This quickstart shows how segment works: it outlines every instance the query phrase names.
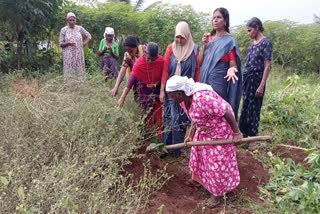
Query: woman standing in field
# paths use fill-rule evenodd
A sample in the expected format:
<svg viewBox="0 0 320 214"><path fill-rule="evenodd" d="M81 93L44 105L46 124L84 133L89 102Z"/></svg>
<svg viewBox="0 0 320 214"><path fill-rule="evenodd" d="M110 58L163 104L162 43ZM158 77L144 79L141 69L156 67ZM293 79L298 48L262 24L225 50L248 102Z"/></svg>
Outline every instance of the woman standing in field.
<svg viewBox="0 0 320 214"><path fill-rule="evenodd" d="M127 79L129 79L133 66L139 57L141 57L145 55L146 50L146 46L144 45L140 45L139 43L139 39L135 36L129 35L131 36L126 37L125 42L124 40L124 45L126 52L125 51L123 62L117 79L114 87L111 92L112 96L116 96L118 92L120 85L123 80L123 79L127 74Z"/></svg>
<svg viewBox="0 0 320 214"><path fill-rule="evenodd" d="M189 26L186 22L179 22L176 27L175 34L175 38L174 42L167 47L165 55L165 61L161 87L160 98L161 101L164 102L164 126L163 141L165 145L169 145L173 144L182 143L185 135L187 126L191 124L187 116L178 104L175 103L170 97L165 94L165 86L167 81L169 77L176 75L182 76L186 76L190 78L194 78L197 82L199 79L199 67L197 61L198 50L198 46L194 44ZM174 155L179 156L181 153L180 149L172 152Z"/></svg>
<svg viewBox="0 0 320 214"><path fill-rule="evenodd" d="M186 137L185 142L192 141L207 141L221 139L232 139L236 142L241 141L242 137L233 113L231 106L216 93L210 85L195 82L187 77L173 76L167 81L166 90L175 103L180 104L192 122L191 128ZM236 156L236 147L232 144L226 144L214 146L192 146L189 162L189 167L191 171L193 180L199 183L207 189L213 195L207 202L208 207L213 207L219 204L223 195L235 189L240 184L240 178Z"/></svg>
<svg viewBox="0 0 320 214"><path fill-rule="evenodd" d="M241 68L240 53L235 38L230 34L229 27L229 12L224 8L218 8L213 12L212 24L214 29L211 34L209 33L205 33L202 39L203 45L199 55L199 61L201 65L201 71L200 82L208 84L225 100L230 104L237 118L237 114L241 97L241 87L242 81Z"/></svg>
<svg viewBox="0 0 320 214"><path fill-rule="evenodd" d="M158 44L151 42L147 46L147 51L146 56L143 56L138 59L133 67L133 71L121 96L118 101L118 106L121 107L124 105L125 99L127 95L133 86L135 86L139 103L142 109L147 115L146 120L147 128L150 130L154 130L158 132L158 137L161 141L162 115L162 105L159 99L161 81L164 63L164 59L158 53Z"/></svg>
<svg viewBox="0 0 320 214"><path fill-rule="evenodd" d="M63 53L63 62L64 78L65 82L75 81L78 82L82 82L86 79L85 64L83 46L87 44L91 39L90 33L85 30L82 26L76 25L76 16L73 12L69 12L66 17L67 21L67 26L63 27L60 32L59 44L62 49Z"/></svg>
<svg viewBox="0 0 320 214"><path fill-rule="evenodd" d="M260 117L260 113L262 105L267 79L269 75L271 67L272 53L272 44L270 40L263 35L264 28L261 21L258 18L254 17L248 21L247 25L247 29L249 37L253 40L252 44L249 46L246 57L245 62L243 78L244 79L243 86L243 105L240 118L239 125L241 130L245 137L250 136L255 136L258 134L258 130ZM253 150L257 149L257 143L250 143L249 150Z"/></svg>
<svg viewBox="0 0 320 214"><path fill-rule="evenodd" d="M104 33L104 37L100 42L98 54L101 56L101 69L105 74L106 75L106 79L111 78L116 78L118 74L118 66L119 52L119 48L118 44L114 41L114 29L110 27L107 27Z"/></svg>

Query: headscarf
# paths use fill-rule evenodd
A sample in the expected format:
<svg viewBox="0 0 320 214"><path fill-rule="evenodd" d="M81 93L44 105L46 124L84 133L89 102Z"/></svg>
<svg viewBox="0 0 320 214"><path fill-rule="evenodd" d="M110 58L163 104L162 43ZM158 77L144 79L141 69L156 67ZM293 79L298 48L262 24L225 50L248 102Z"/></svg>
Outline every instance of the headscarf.
<svg viewBox="0 0 320 214"><path fill-rule="evenodd" d="M178 75L174 75L167 81L166 86L166 90L167 92L184 91L184 92L187 96L191 96L192 95L198 91L205 90L209 91L213 91L212 87L209 85L202 83L196 82L191 78L186 77L188 76L183 76L183 77Z"/></svg>
<svg viewBox="0 0 320 214"><path fill-rule="evenodd" d="M76 16L73 12L69 12L66 16L66 19L68 19L72 17L76 18Z"/></svg>
<svg viewBox="0 0 320 214"><path fill-rule="evenodd" d="M181 62L187 59L192 53L194 49L194 44L192 36L188 23L182 21L177 24L175 32L175 37L180 35L181 36L187 40L186 44L183 47L175 43L177 42L173 42L172 48L173 46L173 52L177 60L177 64L175 74L177 75L181 75Z"/></svg>
<svg viewBox="0 0 320 214"><path fill-rule="evenodd" d="M158 56L158 51L159 47L158 49L158 44L153 42L149 42L147 45L147 52L151 57L155 57Z"/></svg>
<svg viewBox="0 0 320 214"><path fill-rule="evenodd" d="M138 47L139 44L138 39L136 36L129 35L128 38L127 36L124 42L124 46L127 47L134 48Z"/></svg>
<svg viewBox="0 0 320 214"><path fill-rule="evenodd" d="M107 27L105 28L104 37L107 35L114 35L114 29L110 27Z"/></svg>

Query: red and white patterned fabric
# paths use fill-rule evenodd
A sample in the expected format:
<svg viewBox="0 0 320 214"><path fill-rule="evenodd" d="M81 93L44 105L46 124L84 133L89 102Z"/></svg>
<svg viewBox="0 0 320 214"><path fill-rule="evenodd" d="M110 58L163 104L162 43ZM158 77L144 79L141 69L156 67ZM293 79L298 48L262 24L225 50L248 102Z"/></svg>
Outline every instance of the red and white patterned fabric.
<svg viewBox="0 0 320 214"><path fill-rule="evenodd" d="M192 179L204 186L207 190L215 196L223 196L224 194L233 190L240 184L240 178L236 156L236 147L232 144L226 144L228 145L208 146L196 146L192 147L189 164L192 174ZM197 124L197 127L193 141L207 141L221 139L232 139L233 135L233 132L229 124L223 116L228 109L232 109L230 105L224 100L214 91L207 91L203 90L193 94L193 100L190 108L187 113L193 123Z"/></svg>

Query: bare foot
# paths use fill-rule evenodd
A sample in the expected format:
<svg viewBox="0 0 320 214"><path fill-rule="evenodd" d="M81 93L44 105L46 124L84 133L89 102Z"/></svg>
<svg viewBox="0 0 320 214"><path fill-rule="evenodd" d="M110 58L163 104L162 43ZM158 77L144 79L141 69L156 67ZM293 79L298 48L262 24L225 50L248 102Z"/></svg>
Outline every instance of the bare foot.
<svg viewBox="0 0 320 214"><path fill-rule="evenodd" d="M210 198L206 200L205 205L206 206L209 208L213 208L219 205L221 201L220 199L223 197L219 197L211 196Z"/></svg>

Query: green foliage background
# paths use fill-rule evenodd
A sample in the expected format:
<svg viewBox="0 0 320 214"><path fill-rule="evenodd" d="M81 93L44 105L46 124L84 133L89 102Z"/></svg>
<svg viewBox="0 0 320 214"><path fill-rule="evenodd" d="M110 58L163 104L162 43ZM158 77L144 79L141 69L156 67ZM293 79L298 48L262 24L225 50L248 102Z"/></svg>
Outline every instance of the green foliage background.
<svg viewBox="0 0 320 214"><path fill-rule="evenodd" d="M16 0L12 1L6 0L0 0L0 71L5 72L22 68L32 70L50 71L54 65L61 64L61 55L58 48L52 48L57 45L60 30L65 24L65 14L70 11L77 13L77 23L85 27L94 37L89 46L93 53L96 53L99 43L103 36L104 28L109 25L114 28L120 47L122 56L124 50L123 41L126 36L131 34L139 36L142 43L153 41L159 43L162 55L169 43L173 42L175 25L180 21L187 21L190 25L194 40L197 44L201 45L200 41L203 33L211 31L211 15L197 12L190 6L179 5L172 7L166 4L156 3L142 11L138 8L126 2L111 1L106 3L77 4L66 0L44 1L26 1ZM273 43L273 63L277 64L284 68L290 68L290 71L301 73L320 72L320 43L318 37L320 30L320 26L317 22L307 25L299 25L284 19L283 21L268 21L264 23L265 33ZM233 28L232 33L238 41L243 60L250 42L246 32L245 24ZM14 14L25 14L18 17ZM92 59L98 62L97 56ZM38 48L41 43L43 48ZM88 61L92 60L87 57Z"/></svg>

